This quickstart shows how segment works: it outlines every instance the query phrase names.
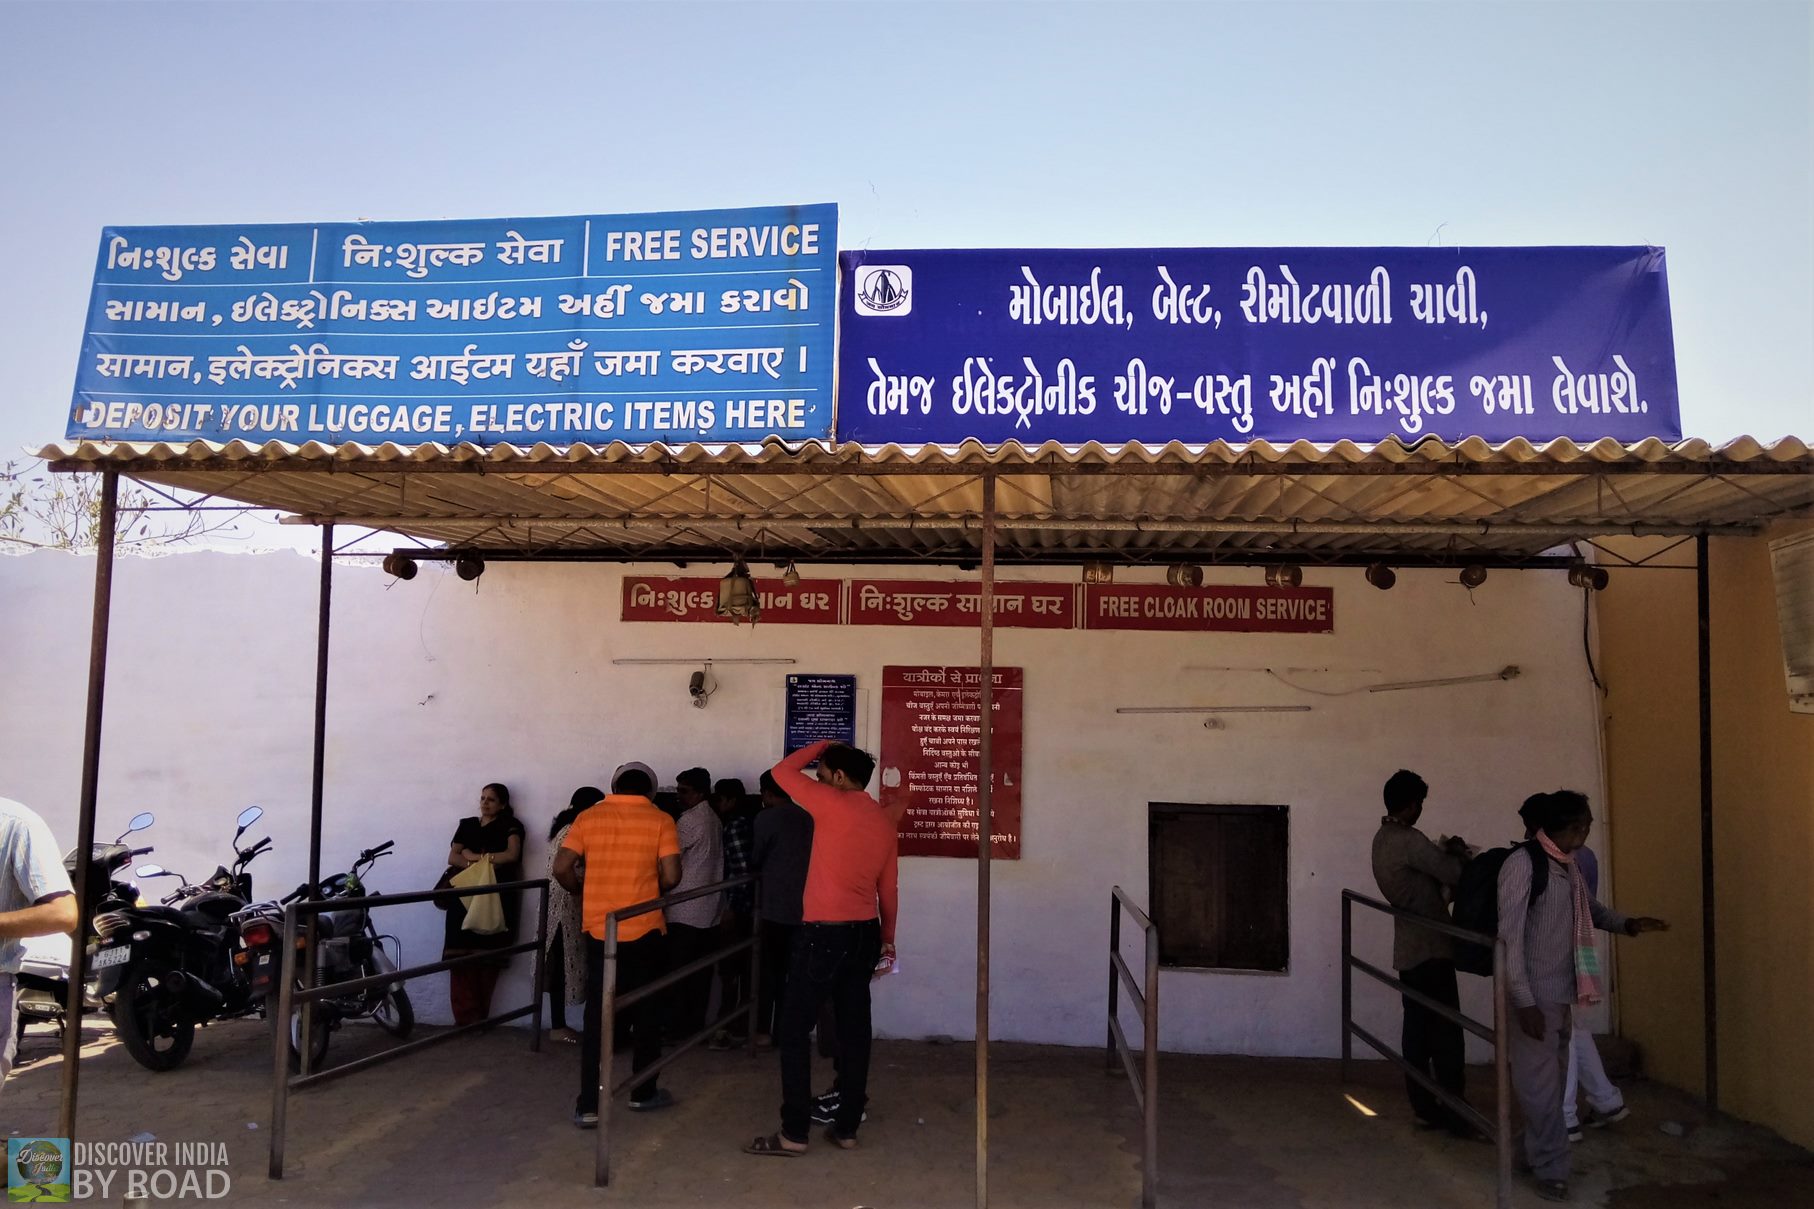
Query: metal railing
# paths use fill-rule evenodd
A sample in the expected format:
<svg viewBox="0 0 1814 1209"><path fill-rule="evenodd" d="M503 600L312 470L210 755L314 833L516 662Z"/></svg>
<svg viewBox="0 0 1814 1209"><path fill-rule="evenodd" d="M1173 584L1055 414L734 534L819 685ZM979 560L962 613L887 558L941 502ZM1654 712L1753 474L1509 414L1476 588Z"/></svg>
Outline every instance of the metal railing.
<svg viewBox="0 0 1814 1209"><path fill-rule="evenodd" d="M272 997L276 1002L273 1035L274 1086L270 1138L269 1179L283 1179L289 1094L399 1058L460 1036L532 1014L531 1052L540 1052L548 917L548 878L467 887L452 886L430 890L360 897L301 901L287 905L284 912L280 980ZM298 988L297 957L300 919L332 911L357 910L528 889L540 891L536 940L351 980L315 985L315 961L308 960L303 976L308 985ZM535 954L531 1004L318 1071L310 1071L314 1002L482 962L489 962L532 950ZM301 1034L296 1040L301 1072L292 1077L289 1068L292 1040L291 1016L298 1003L303 1006Z"/></svg>
<svg viewBox="0 0 1814 1209"><path fill-rule="evenodd" d="M1119 886L1112 888L1109 951L1110 960L1107 1022L1106 1067L1113 1075L1118 1055L1129 1078L1143 1116L1142 1208L1153 1209L1157 1203L1158 1104L1157 1099L1158 1059L1158 996L1159 940L1156 926ZM1120 954L1121 914L1124 909L1144 932L1145 954L1144 983L1137 981ZM1143 1024L1142 1068L1137 1068L1118 1016L1120 983L1125 980L1128 994Z"/></svg>
<svg viewBox="0 0 1814 1209"><path fill-rule="evenodd" d="M1407 1075L1492 1140L1496 1150L1496 1209L1511 1209L1512 1163L1511 1091L1507 1045L1509 1016L1506 994L1506 946L1501 939L1394 907L1346 888L1342 892L1342 995L1341 1080L1349 1083L1353 1040L1356 1036L1405 1071ZM1494 1047L1495 1117L1491 1122L1467 1101L1446 1089L1352 1019L1352 973L1356 969L1399 992L1406 999L1482 1038ZM1493 1025L1489 1027L1409 986L1386 971L1352 955L1352 908L1355 903L1431 931L1490 948L1493 953Z"/></svg>
<svg viewBox="0 0 1814 1209"><path fill-rule="evenodd" d="M632 1087L651 1079L740 1015L748 1016L747 1045L752 1056L756 1051L756 1028L761 989L761 927L756 925L749 937L734 941L619 996L616 991L620 923L624 920L743 885L756 885L757 875L743 875L684 892L672 893L608 913L605 920L599 1063L596 1078L598 1109L594 1181L600 1189L609 1185L611 1100ZM634 1070L614 1086L609 1082L615 1054L615 1026L617 1012L643 1002L697 973L715 968L725 959L747 949L752 954L747 1004L724 1013L646 1068Z"/></svg>

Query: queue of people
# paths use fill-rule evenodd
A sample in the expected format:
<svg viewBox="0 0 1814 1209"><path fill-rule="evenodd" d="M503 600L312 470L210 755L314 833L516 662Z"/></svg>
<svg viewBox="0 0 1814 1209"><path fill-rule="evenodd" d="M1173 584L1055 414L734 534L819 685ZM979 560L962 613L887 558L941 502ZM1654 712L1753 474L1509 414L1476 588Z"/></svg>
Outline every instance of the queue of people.
<svg viewBox="0 0 1814 1209"><path fill-rule="evenodd" d="M1400 769L1384 785L1385 815L1372 843L1372 866L1381 894L1392 906L1422 917L1493 935L1505 943L1506 994L1514 1025L1506 1041L1513 1086L1523 1120L1520 1165L1534 1177L1537 1195L1553 1202L1567 1199L1571 1143L1583 1140L1582 1124L1606 1127L1629 1116L1617 1088L1607 1079L1589 1031L1576 1025L1578 1010L1600 1004L1605 990L1593 933L1597 930L1633 936L1668 928L1662 919L1622 914L1598 902L1598 861L1585 845L1594 818L1586 795L1569 789L1531 795L1518 810L1523 840L1484 852L1453 836L1433 841L1417 828L1429 791L1421 776ZM1404 987L1458 1012L1457 956L1472 973L1492 972L1466 959L1471 946L1401 917L1395 920L1393 965ZM1456 1099L1465 1099L1464 1036L1460 1025L1405 994L1400 1053L1412 1067ZM1407 1091L1418 1125L1472 1138L1481 1137L1469 1122L1419 1079L1406 1077ZM1592 1115L1578 1116L1578 1088L1586 1090Z"/></svg>
<svg viewBox="0 0 1814 1209"><path fill-rule="evenodd" d="M758 883L705 894L618 921L615 986L620 997L761 929L763 966L758 988L750 987L745 957L730 957L617 1014L620 1043L630 1049L633 1075L655 1064L664 1046L703 1032L716 976L721 1016L755 1003L755 1044L779 1050L782 1088L781 1127L743 1147L752 1155L791 1157L807 1150L811 1124L825 1125L828 1143L851 1149L866 1114L871 1036L869 982L892 969L898 894L897 817L866 791L875 767L873 756L843 744L819 743L795 752L761 776L759 804L750 802L743 783L691 767L677 776L673 814L655 804L658 779L648 765L633 761L614 770L609 793L583 786L551 824L547 980L555 1039L579 1043L579 1084L573 1119L579 1128L597 1127L606 916L631 906L755 873ZM448 877L488 860L498 883L518 879L524 833L504 785L490 784L481 791L478 814L461 820L450 847ZM450 996L457 1025L486 1020L500 964L485 961L450 970ZM518 904L509 902L503 932L469 932L460 906L449 907L444 954L450 957L513 946ZM811 1094L811 1048L815 1027L836 1068L836 1081L828 1093ZM654 1075L633 1086L628 1107L648 1112L676 1102ZM750 1041L739 1018L709 1039L713 1049ZM583 1005L579 1032L570 1029L566 1008Z"/></svg>

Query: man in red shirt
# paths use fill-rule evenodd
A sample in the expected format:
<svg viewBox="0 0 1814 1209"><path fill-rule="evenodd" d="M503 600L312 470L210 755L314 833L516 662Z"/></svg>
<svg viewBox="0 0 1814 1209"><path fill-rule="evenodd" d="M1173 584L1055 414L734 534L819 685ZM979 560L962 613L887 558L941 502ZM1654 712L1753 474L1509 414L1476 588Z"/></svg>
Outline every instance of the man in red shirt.
<svg viewBox="0 0 1814 1209"><path fill-rule="evenodd" d="M777 1029L782 1071L783 1108L781 1132L756 1139L745 1149L752 1154L787 1156L806 1151L812 1110L810 1034L822 1004L830 999L836 1013L840 1095L836 1118L825 1137L844 1150L854 1148L864 1111L871 1042L870 983L883 959L893 963L897 904L898 862L896 823L865 790L876 766L873 757L850 746L822 741L791 754L771 771L776 784L814 818L813 842L803 899L802 923L793 943ZM803 771L816 760L819 764L816 780Z"/></svg>

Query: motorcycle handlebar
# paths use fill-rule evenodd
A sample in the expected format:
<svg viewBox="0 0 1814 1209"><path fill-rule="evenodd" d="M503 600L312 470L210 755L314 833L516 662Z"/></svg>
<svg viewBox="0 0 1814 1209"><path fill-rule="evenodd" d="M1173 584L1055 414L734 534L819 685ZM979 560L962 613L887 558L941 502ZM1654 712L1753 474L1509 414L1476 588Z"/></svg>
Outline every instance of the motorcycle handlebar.
<svg viewBox="0 0 1814 1209"><path fill-rule="evenodd" d="M389 852L395 846L395 841L387 841L382 844L362 852L359 858L361 862L369 862Z"/></svg>
<svg viewBox="0 0 1814 1209"><path fill-rule="evenodd" d="M154 852L154 846L147 846L142 848L130 849L128 856L134 858Z"/></svg>

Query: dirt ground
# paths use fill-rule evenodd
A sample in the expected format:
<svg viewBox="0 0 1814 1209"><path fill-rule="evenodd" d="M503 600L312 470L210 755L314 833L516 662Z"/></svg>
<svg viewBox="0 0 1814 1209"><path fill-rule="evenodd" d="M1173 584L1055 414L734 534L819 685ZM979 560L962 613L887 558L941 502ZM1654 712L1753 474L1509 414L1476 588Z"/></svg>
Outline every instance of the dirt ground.
<svg viewBox="0 0 1814 1209"><path fill-rule="evenodd" d="M875 1059L871 1115L856 1152L839 1152L817 1139L809 1155L791 1160L751 1158L739 1146L778 1125L778 1068L773 1054L696 1052L683 1058L664 1081L680 1102L657 1114L613 1113L616 1158L609 1190L591 1187L593 1136L570 1125L578 1047L551 1043L534 1055L522 1029L465 1038L298 1094L291 1100L286 1179L269 1181L270 1053L263 1025L241 1021L204 1030L182 1069L158 1076L136 1066L102 1026L90 1029L84 1048L79 1139L89 1141L225 1142L230 1164L227 1204L251 1206L768 1206L816 1209L943 1209L974 1204L974 1056L970 1045L881 1042ZM1334 1062L1164 1055L1161 1064L1160 1204L1169 1208L1490 1207L1493 1149L1412 1130L1400 1082L1382 1062L1358 1063L1356 1084L1341 1087ZM1100 1051L1000 1044L991 1048L991 1205L1029 1209L1137 1207L1140 1188L1140 1121L1126 1077L1106 1075ZM1800 1203L1814 1183L1814 1158L1761 1130L1724 1120L1705 1123L1685 1096L1637 1081L1626 1086L1632 1118L1576 1147L1575 1203L1631 1209L1720 1209ZM61 1069L53 1034L28 1035L19 1069L0 1094L0 1125L9 1136L39 1136L55 1130ZM337 1032L330 1062L374 1052L387 1042L373 1027ZM1518 1206L1541 1203L1520 1184ZM1478 1071L1474 1086L1491 1089L1487 1071Z"/></svg>

